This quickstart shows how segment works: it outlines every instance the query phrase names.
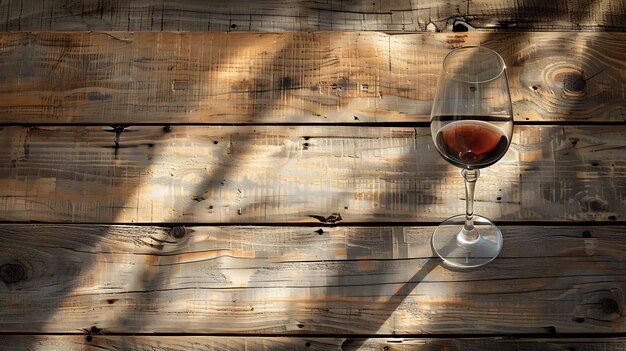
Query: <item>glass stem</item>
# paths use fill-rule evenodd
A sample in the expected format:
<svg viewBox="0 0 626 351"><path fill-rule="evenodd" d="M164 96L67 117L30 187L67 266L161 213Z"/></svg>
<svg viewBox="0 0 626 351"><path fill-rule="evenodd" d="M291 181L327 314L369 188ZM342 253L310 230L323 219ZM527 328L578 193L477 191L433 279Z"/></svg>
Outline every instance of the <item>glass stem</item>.
<svg viewBox="0 0 626 351"><path fill-rule="evenodd" d="M464 179L466 196L466 200L465 223L463 229L459 235L459 240L467 243L476 241L479 237L479 234L477 230L474 226L473 217L473 208L475 184L480 174L479 170L471 170L463 169L461 173Z"/></svg>

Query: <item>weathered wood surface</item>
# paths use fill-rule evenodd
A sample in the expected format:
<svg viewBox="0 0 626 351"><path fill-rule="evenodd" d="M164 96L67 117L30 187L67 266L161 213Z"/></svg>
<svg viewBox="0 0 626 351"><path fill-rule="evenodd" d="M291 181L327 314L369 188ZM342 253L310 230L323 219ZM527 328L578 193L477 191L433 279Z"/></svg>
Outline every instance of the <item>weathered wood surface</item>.
<svg viewBox="0 0 626 351"><path fill-rule="evenodd" d="M435 351L588 351L623 351L626 338L594 338L593 340L580 338L539 339L483 338L464 339L426 338L415 339L401 338L374 338L364 339L356 338L250 337L176 336L112 336L106 335L84 336L12 336L0 335L0 343L5 351L41 350L54 351L74 351L107 350L142 351L146 350L159 351L215 350L224 351L257 350L282 351Z"/></svg>
<svg viewBox="0 0 626 351"><path fill-rule="evenodd" d="M104 30L127 31L334 31L356 30L397 31L403 32L420 31L451 30L458 21L466 22L468 26L483 30L562 30L613 31L626 29L626 9L620 0L586 1L567 1L461 0L443 1L429 0L343 1L339 0L321 1L288 0L277 2L258 0L217 1L173 0L122 1L100 0L67 1L63 0L42 0L38 1L7 0L0 2L0 30L11 31L42 31L57 30L100 31Z"/></svg>
<svg viewBox="0 0 626 351"><path fill-rule="evenodd" d="M438 221L463 211L464 188L458 168L448 165L434 149L429 128L382 127L376 128L323 126L183 126L79 127L75 126L21 127L0 127L0 219L4 221L29 221L127 223L182 222L205 223L270 223L307 222ZM582 220L601 221L624 220L626 191L625 126L517 126L509 152L497 164L484 170L477 186L476 211L495 220Z"/></svg>
<svg viewBox="0 0 626 351"><path fill-rule="evenodd" d="M381 33L139 33L122 32L118 33L13 33L0 35L0 123L108 123L131 124L152 122L165 123L323 123L404 122L427 121L442 59L450 49L466 44L481 44L500 51L508 65L515 117L519 121L626 121L626 33L519 33L515 34L473 33L455 33L392 35Z"/></svg>
<svg viewBox="0 0 626 351"><path fill-rule="evenodd" d="M551 335L555 333L625 333L624 292L626 288L626 226L551 227L531 226L503 226L504 248L497 260L482 268L461 273L448 270L434 257L429 242L434 227L265 227L251 226L167 228L142 226L1 225L0 229L3 245L0 255L0 332L68 333L86 331L96 333L151 333L336 334L395 334L526 333Z"/></svg>

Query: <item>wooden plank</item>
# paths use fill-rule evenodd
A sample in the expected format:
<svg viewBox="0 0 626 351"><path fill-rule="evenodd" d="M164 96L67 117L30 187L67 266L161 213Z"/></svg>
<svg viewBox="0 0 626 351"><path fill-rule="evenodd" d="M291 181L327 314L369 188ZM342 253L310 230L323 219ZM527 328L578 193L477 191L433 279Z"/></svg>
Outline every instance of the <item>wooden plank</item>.
<svg viewBox="0 0 626 351"><path fill-rule="evenodd" d="M101 31L105 30L124 31L333 31L357 30L400 31L451 30L458 21L468 22L469 26L484 30L588 30L593 31L624 30L626 11L620 0L607 0L595 2L573 2L559 1L553 2L500 0L502 1L470 0L437 1L433 0L407 1L395 0L381 1L285 0L274 6L262 0L212 1L207 2L188 0L167 1L155 0L136 2L85 0L78 2L69 2L62 0L48 0L30 1L8 0L0 3L0 29L7 31Z"/></svg>
<svg viewBox="0 0 626 351"><path fill-rule="evenodd" d="M372 351L376 350L395 351L409 350L414 351L455 351L478 350L501 351L561 351L565 350L588 351L622 351L626 338L603 338L585 339L581 338L537 339L484 338L464 339L444 339L422 338L418 339L396 338L371 338L367 339L351 338L263 337L164 336L111 336L107 335L87 336L3 336L0 339L5 351L18 351L44 348L49 351L96 350L117 350L136 351L141 350L164 351L211 350L229 351L234 350L311 351Z"/></svg>
<svg viewBox="0 0 626 351"><path fill-rule="evenodd" d="M479 269L462 272L447 270L434 258L429 244L433 227L264 227L250 226L169 228L137 226L1 225L3 248L0 252L0 333L152 333L371 334L393 335L438 334L509 334L558 335L562 333L625 333L624 293L626 286L626 226L572 226L568 227L502 226L505 244L500 256L493 262Z"/></svg>
<svg viewBox="0 0 626 351"><path fill-rule="evenodd" d="M626 33L454 33L395 35L380 33L294 33L272 34L246 33L15 33L0 35L0 123L109 123L126 124L149 123L321 123L406 122L427 121L442 59L450 49L467 44L481 44L501 52L508 65L515 117L519 121L626 121L626 72Z"/></svg>
<svg viewBox="0 0 626 351"><path fill-rule="evenodd" d="M509 1L477 0L470 0L468 4L470 16L469 24L481 29L520 30L541 30L545 31L578 30L609 30L624 31L626 15L625 8L616 1L582 2L575 3L570 1L553 1L547 2L528 0L524 0L516 2Z"/></svg>
<svg viewBox="0 0 626 351"><path fill-rule="evenodd" d="M464 210L464 187L458 169L446 163L434 149L429 128L304 126L167 126L97 127L2 127L0 131L0 221L23 221L125 223L184 222L205 223L368 222L439 221ZM475 211L496 220L577 220L600 221L624 220L626 191L625 172L626 126L517 126L512 146L502 160L483 171L477 187Z"/></svg>

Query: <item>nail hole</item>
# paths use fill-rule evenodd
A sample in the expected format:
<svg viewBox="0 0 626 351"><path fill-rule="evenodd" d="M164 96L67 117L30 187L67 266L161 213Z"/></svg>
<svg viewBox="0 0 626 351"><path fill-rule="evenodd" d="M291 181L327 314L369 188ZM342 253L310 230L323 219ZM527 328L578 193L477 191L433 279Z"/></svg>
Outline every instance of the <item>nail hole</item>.
<svg viewBox="0 0 626 351"><path fill-rule="evenodd" d="M591 232L587 231L583 231L582 236L584 238L590 238L591 236Z"/></svg>

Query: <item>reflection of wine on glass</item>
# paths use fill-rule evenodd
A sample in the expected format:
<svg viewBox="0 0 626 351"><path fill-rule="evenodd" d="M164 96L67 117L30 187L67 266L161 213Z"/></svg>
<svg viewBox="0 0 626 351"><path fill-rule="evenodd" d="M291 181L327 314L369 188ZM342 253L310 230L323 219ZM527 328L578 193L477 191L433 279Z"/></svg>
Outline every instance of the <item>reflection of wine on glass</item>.
<svg viewBox="0 0 626 351"><path fill-rule="evenodd" d="M509 146L513 128L512 109L504 61L495 51L479 46L468 46L453 50L445 57L431 114L431 131L437 150L448 162L460 168L465 181L466 191L466 213L448 218L435 231L432 238L432 244L435 251L447 265L458 268L468 268L481 266L493 260L502 249L502 236L500 230L488 219L473 214L473 199L475 183L479 175L479 169L490 166L499 160L506 152Z"/></svg>

